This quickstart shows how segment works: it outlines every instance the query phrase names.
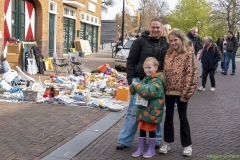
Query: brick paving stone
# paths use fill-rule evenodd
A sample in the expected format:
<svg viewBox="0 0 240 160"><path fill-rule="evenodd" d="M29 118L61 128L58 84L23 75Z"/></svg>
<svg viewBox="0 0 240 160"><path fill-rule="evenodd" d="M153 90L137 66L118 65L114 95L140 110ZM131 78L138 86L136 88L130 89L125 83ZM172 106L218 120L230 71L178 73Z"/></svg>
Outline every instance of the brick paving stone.
<svg viewBox="0 0 240 160"><path fill-rule="evenodd" d="M240 59L237 57L237 66L236 75L232 77L229 73L227 76L221 74L219 69L215 76L216 80L216 88L215 92L209 91L210 87L210 82L208 78L205 92L196 91L194 95L190 100L188 106L188 117L190 125L193 149L193 155L190 157L183 157L182 154L183 148L181 147L180 136L180 125L177 111L175 108L174 118L175 140L171 145L171 149L168 154L164 155L158 153L156 149L156 155L150 159L155 160L161 159L168 160L202 160L211 159L206 156L213 155L240 155L240 106L240 102L239 98L240 92L239 85L240 87ZM116 150L117 138L120 131L123 125L123 117L122 119L77 155L72 160L82 160L88 157L92 160L125 160L136 159L131 157L131 155L137 148L137 138L139 133L136 134L132 147L122 150ZM200 63L198 63L199 73L200 77L201 69ZM201 77L198 81L198 86L201 86ZM221 159L233 159L231 158L222 158ZM94 153L99 148L98 153ZM145 158L139 157L138 159L143 159ZM231 70L231 64L230 66L230 72Z"/></svg>
<svg viewBox="0 0 240 160"><path fill-rule="evenodd" d="M109 113L109 111L102 110L97 108L89 108L74 106L51 105L43 104L19 103L8 103L0 102L0 160L12 159L21 160L19 159L30 160L36 158L40 159L44 157L77 135Z"/></svg>

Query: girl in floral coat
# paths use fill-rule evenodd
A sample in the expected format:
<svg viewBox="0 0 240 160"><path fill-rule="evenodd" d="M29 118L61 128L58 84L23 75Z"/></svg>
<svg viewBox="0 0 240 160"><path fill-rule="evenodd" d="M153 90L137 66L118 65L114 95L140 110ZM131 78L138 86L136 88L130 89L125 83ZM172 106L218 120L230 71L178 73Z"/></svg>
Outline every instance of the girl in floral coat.
<svg viewBox="0 0 240 160"><path fill-rule="evenodd" d="M156 134L155 132L157 123L161 123L163 114L164 98L164 84L166 83L165 74L162 72L157 72L159 63L158 62L155 58L151 57L148 57L144 62L143 66L146 76L142 81L141 83L134 83L130 86L130 90L131 94L138 94L143 98L148 101L148 103L147 107L143 106L139 106L137 110L136 117L137 120L139 121L140 135L138 143L138 148L136 152L131 155L134 157L138 157L144 154L143 156L144 158L148 158L152 157L155 153ZM146 144L146 132L149 132L149 146L147 151L144 155Z"/></svg>

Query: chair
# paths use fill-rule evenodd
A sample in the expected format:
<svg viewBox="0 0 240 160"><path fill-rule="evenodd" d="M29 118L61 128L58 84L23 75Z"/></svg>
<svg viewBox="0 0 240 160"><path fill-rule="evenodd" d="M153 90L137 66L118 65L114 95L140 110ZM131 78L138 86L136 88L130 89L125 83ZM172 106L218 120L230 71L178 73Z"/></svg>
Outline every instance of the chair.
<svg viewBox="0 0 240 160"><path fill-rule="evenodd" d="M16 66L18 73L18 74L20 78L20 79L25 81L25 87L27 88L31 86L32 86L32 84L36 81L34 79L28 76L17 66Z"/></svg>
<svg viewBox="0 0 240 160"><path fill-rule="evenodd" d="M77 67L82 71L83 67L87 62L87 60L83 63L78 60L79 56L78 52L68 52L69 63L71 67L70 72L73 70L73 74L75 74L74 68Z"/></svg>
<svg viewBox="0 0 240 160"><path fill-rule="evenodd" d="M63 73L65 68L66 69L67 69L66 75L67 74L69 74L70 73L69 68L69 61L65 58L59 58L57 53L53 53L53 63L54 69L57 75L58 74Z"/></svg>

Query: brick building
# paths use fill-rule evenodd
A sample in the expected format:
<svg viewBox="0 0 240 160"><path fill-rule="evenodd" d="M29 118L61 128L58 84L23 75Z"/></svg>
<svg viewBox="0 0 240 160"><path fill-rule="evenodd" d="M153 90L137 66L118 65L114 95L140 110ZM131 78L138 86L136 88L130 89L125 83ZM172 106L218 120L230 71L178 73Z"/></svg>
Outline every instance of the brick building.
<svg viewBox="0 0 240 160"><path fill-rule="evenodd" d="M54 51L60 54L67 53L68 49L74 47L74 40L82 38L82 39L89 40L92 52L98 52L98 47L100 44L101 13L101 0L0 0L0 53L7 53L7 45L10 43L14 43L18 38L21 41L36 41L37 45L45 56L51 56Z"/></svg>

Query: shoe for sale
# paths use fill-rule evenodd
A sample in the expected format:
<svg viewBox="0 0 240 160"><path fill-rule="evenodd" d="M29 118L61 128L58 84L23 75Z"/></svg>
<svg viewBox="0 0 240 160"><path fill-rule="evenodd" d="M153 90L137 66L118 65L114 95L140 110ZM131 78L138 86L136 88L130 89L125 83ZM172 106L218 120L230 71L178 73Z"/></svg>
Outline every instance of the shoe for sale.
<svg viewBox="0 0 240 160"><path fill-rule="evenodd" d="M235 75L234 71L232 74L231 72L231 75Z"/></svg>
<svg viewBox="0 0 240 160"><path fill-rule="evenodd" d="M191 145L187 147L184 147L183 154L185 156L191 156L192 154L192 146Z"/></svg>
<svg viewBox="0 0 240 160"><path fill-rule="evenodd" d="M213 91L211 92L215 91L215 88L214 87L211 87L210 91Z"/></svg>
<svg viewBox="0 0 240 160"><path fill-rule="evenodd" d="M205 87L204 89L202 85L201 87L198 87L198 90L203 91L205 91Z"/></svg>
<svg viewBox="0 0 240 160"><path fill-rule="evenodd" d="M164 142L162 146L159 150L159 153L168 154L166 153L170 150L170 146L169 143Z"/></svg>

